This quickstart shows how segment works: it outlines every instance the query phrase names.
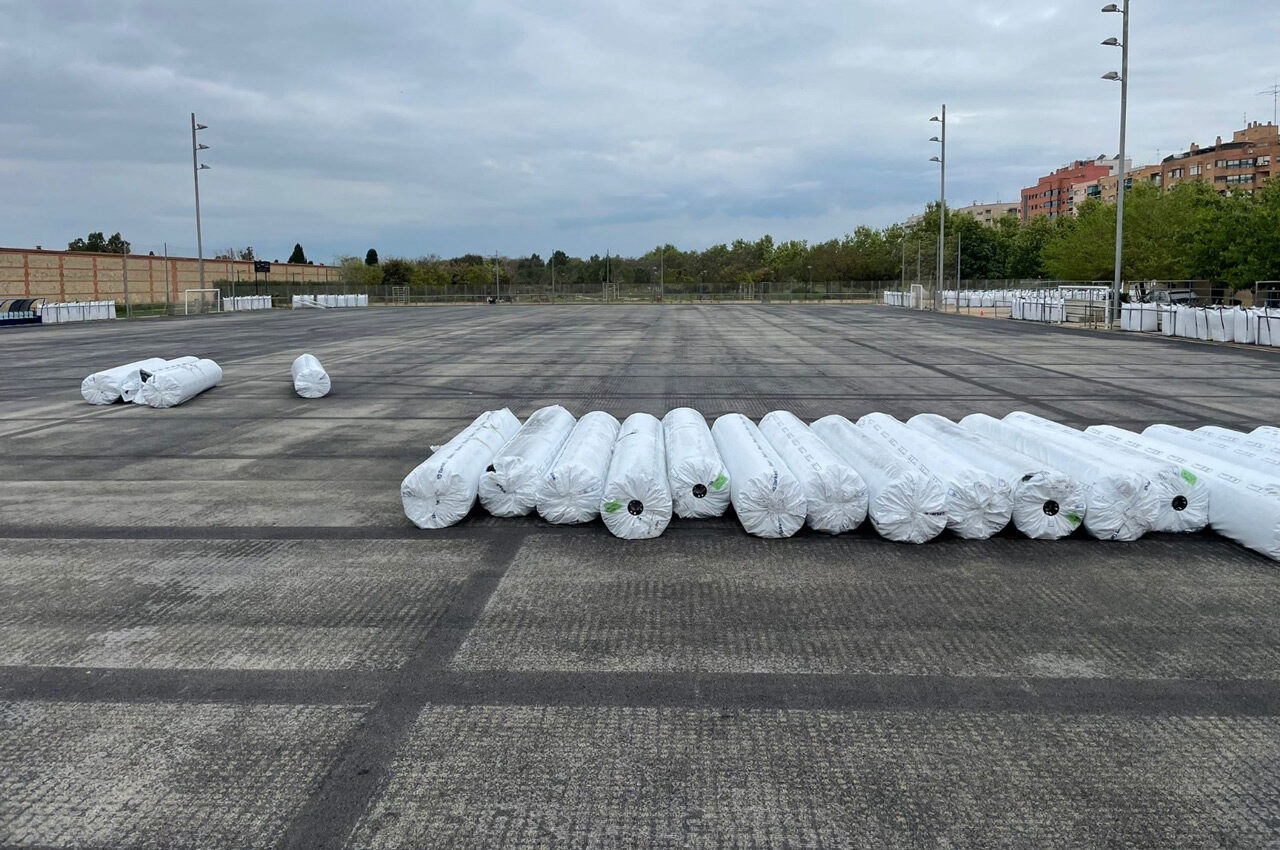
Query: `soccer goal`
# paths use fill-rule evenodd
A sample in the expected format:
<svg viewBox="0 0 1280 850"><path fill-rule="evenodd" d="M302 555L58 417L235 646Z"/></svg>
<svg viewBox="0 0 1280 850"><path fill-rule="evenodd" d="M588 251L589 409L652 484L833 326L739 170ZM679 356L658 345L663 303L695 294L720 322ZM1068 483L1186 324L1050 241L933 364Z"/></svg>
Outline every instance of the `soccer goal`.
<svg viewBox="0 0 1280 850"><path fill-rule="evenodd" d="M925 291L923 286L919 284L910 284L910 302L909 306L918 309L925 310Z"/></svg>
<svg viewBox="0 0 1280 850"><path fill-rule="evenodd" d="M217 312L221 311L221 297L219 289L186 289L184 293L184 315Z"/></svg>

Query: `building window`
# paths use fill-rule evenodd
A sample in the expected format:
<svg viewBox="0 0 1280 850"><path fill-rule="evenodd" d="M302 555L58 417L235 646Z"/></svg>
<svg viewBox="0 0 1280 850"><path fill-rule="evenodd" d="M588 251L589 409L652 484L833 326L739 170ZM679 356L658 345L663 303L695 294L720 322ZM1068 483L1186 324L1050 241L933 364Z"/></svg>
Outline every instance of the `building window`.
<svg viewBox="0 0 1280 850"><path fill-rule="evenodd" d="M1184 169L1180 167L1174 169L1170 171L1168 175L1170 179L1181 179L1184 175Z"/></svg>
<svg viewBox="0 0 1280 850"><path fill-rule="evenodd" d="M1190 166L1190 176L1197 176L1201 175L1203 170L1201 164L1197 164Z"/></svg>
<svg viewBox="0 0 1280 850"><path fill-rule="evenodd" d="M1271 157L1269 156L1258 157L1256 165L1260 167L1263 166L1269 166L1271 163Z"/></svg>

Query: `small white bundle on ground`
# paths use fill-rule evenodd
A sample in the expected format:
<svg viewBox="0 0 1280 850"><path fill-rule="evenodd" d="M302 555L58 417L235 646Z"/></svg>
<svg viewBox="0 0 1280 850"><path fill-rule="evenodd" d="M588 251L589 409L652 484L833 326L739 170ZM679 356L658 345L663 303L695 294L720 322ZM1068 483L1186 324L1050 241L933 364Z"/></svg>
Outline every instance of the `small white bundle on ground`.
<svg viewBox="0 0 1280 850"><path fill-rule="evenodd" d="M1059 439L1038 430L1002 421L981 413L964 417L959 424L986 436L1002 445L1006 445L1050 467L1062 470L1085 485L1087 506L1084 522L1085 529L1099 540L1136 541L1151 530L1158 510L1149 480L1134 472L1116 469L1104 460L1095 460L1092 454L1075 443Z"/></svg>
<svg viewBox="0 0 1280 850"><path fill-rule="evenodd" d="M716 517L723 515L730 502L730 478L705 419L698 411L686 407L671 410L662 419L668 478L675 514L686 519Z"/></svg>
<svg viewBox="0 0 1280 850"><path fill-rule="evenodd" d="M888 540L920 544L932 539L942 532L946 526L945 493L940 483L932 477L920 474L897 457L888 453L880 443L843 416L831 415L813 422L811 430L858 472L868 487L868 514L877 532Z"/></svg>
<svg viewBox="0 0 1280 850"><path fill-rule="evenodd" d="M84 378L81 385L81 394L85 401L91 404L100 405L112 404L122 398L124 385L131 380L137 378L140 370L164 367L166 361L162 358L143 359L91 374Z"/></svg>
<svg viewBox="0 0 1280 850"><path fill-rule="evenodd" d="M1112 466L1139 474L1150 481L1157 508L1152 530L1171 533L1192 533L1200 531L1208 524L1209 491L1193 471L1177 465L1123 451L1118 451L1111 442L1071 427L1024 412L1013 412L1004 417L1005 422L1022 424L1039 429L1071 442L1083 452L1090 452L1096 460Z"/></svg>
<svg viewBox="0 0 1280 850"><path fill-rule="evenodd" d="M869 498L866 484L858 472L821 439L801 420L792 413L779 410L767 414L760 422L759 429L803 487L806 503L806 523L815 531L837 534L857 528L866 518Z"/></svg>
<svg viewBox="0 0 1280 850"><path fill-rule="evenodd" d="M433 454L405 477L401 485L401 500L406 515L417 527L435 529L453 525L468 514L475 502L480 477L495 455L520 430L520 421L508 408L484 412L466 428L442 446L433 447Z"/></svg>
<svg viewBox="0 0 1280 850"><path fill-rule="evenodd" d="M198 362L200 358L192 356L181 357L162 361L162 365L151 368L143 368L126 380L121 386L121 397L123 401L144 405L144 401L140 396L142 386L151 379L154 374L165 369L182 365Z"/></svg>
<svg viewBox="0 0 1280 850"><path fill-rule="evenodd" d="M1009 486L1012 496L1012 517L1015 527L1026 536L1035 539L1054 540L1069 535L1082 524L1087 508L1084 486L1074 478L1022 453L936 414L921 414L911 418L906 425L927 435L956 456L998 477Z"/></svg>
<svg viewBox="0 0 1280 850"><path fill-rule="evenodd" d="M601 515L606 526L612 534L623 539L648 539L658 537L666 528L672 518L673 506L667 475L662 422L648 413L634 413L621 424L610 463L600 507Z"/></svg>
<svg viewBox="0 0 1280 850"><path fill-rule="evenodd" d="M1180 446L1196 454L1241 466L1266 476L1280 488L1280 456L1270 450L1253 448L1207 434L1190 431L1170 425L1153 425L1144 430L1143 435L1157 441Z"/></svg>
<svg viewBox="0 0 1280 850"><path fill-rule="evenodd" d="M753 422L743 414L726 414L716 420L711 430L721 457L729 469L731 500L740 523L747 532L760 537L783 538L792 536L804 525L807 511L805 495L799 482Z"/></svg>
<svg viewBox="0 0 1280 850"><path fill-rule="evenodd" d="M539 515L549 522L560 524L589 522L599 514L606 478L620 426L616 418L604 411L592 411L580 418L549 468L538 492L537 507Z"/></svg>
<svg viewBox="0 0 1280 850"><path fill-rule="evenodd" d="M200 359L195 361L166 366L152 374L142 385L134 401L154 408L163 409L180 405L219 384L223 373L217 363L209 359Z"/></svg>
<svg viewBox="0 0 1280 850"><path fill-rule="evenodd" d="M999 478L953 454L926 434L908 427L894 417L881 413L873 413L861 417L858 425L922 474L938 478L946 493L947 528L962 538L979 540L988 538L1004 529L1012 518L1012 495L1010 486Z"/></svg>
<svg viewBox="0 0 1280 850"><path fill-rule="evenodd" d="M569 411L557 404L541 408L530 415L518 432L493 458L479 480L478 493L481 503L490 514L501 517L525 516L536 507L540 489L550 467L573 430L577 420Z"/></svg>
<svg viewBox="0 0 1280 850"><path fill-rule="evenodd" d="M291 373L295 391L300 397L311 399L325 397L331 390L331 379L317 358L308 353L304 353L294 360L291 369Z"/></svg>
<svg viewBox="0 0 1280 850"><path fill-rule="evenodd" d="M1209 509L1210 525L1216 532L1274 560L1280 560L1280 491L1273 476L1258 473L1255 469L1228 462L1181 445L1108 425L1094 425L1085 430L1133 452L1192 469L1210 490ZM1177 435L1165 434L1168 439L1178 439ZM1189 440L1190 445L1197 445L1195 440Z"/></svg>

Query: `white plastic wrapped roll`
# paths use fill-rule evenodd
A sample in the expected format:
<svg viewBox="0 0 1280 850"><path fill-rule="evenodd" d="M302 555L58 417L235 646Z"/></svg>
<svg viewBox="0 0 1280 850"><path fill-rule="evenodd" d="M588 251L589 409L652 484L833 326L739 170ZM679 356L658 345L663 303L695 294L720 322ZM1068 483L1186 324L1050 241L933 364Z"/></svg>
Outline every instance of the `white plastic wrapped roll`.
<svg viewBox="0 0 1280 850"><path fill-rule="evenodd" d="M779 410L767 414L760 422L759 429L802 485L806 501L806 523L816 531L836 534L858 528L866 518L868 503L867 485L857 471L824 442L801 420L792 413Z"/></svg>
<svg viewBox="0 0 1280 850"><path fill-rule="evenodd" d="M1255 438L1269 441L1280 449L1280 428L1273 426L1259 426L1252 431L1249 435Z"/></svg>
<svg viewBox="0 0 1280 850"><path fill-rule="evenodd" d="M1148 438L1133 432L1107 425L1095 425L1086 429L1087 433L1095 434L1134 452L1192 469L1210 490L1209 506L1210 524L1214 530L1240 544L1275 560L1280 560L1280 491L1273 476L1259 474L1256 470L1187 450L1179 446Z"/></svg>
<svg viewBox="0 0 1280 850"><path fill-rule="evenodd" d="M722 516L730 503L729 476L703 415L692 408L677 408L668 412L662 420L667 463L668 480L675 513L682 518L704 518Z"/></svg>
<svg viewBox="0 0 1280 850"><path fill-rule="evenodd" d="M1012 495L1012 518L1016 528L1029 538L1049 540L1059 539L1073 533L1083 522L1087 508L1084 485L1071 476L936 414L921 414L909 419L907 425L928 435L957 456L1003 480L1010 487Z"/></svg>
<svg viewBox="0 0 1280 850"><path fill-rule="evenodd" d="M885 451L879 442L841 415L830 415L812 423L811 430L860 474L868 488L868 513L873 525L881 536L893 541L920 544L932 539L942 532L946 526L945 493L940 483L931 476L921 475L901 460Z"/></svg>
<svg viewBox="0 0 1280 850"><path fill-rule="evenodd" d="M1081 451L1095 455L1095 460L1142 475L1152 483L1151 491L1156 498L1157 510L1152 530L1171 533L1192 533L1200 531L1207 526L1209 493L1205 486L1191 470L1124 451L1118 451L1111 442L1071 427L1024 412L1015 412L1006 416L1004 421L1033 427L1075 446Z"/></svg>
<svg viewBox="0 0 1280 850"><path fill-rule="evenodd" d="M453 525L468 514L475 502L480 477L495 455L520 430L520 422L508 408L484 412L466 428L442 446L433 447L433 454L409 473L401 483L401 499L406 516L419 528L437 529Z"/></svg>
<svg viewBox="0 0 1280 850"><path fill-rule="evenodd" d="M598 516L610 462L620 426L616 418L606 412L593 411L580 418L550 467L538 493L537 508L539 515L549 522L560 524L588 522Z"/></svg>
<svg viewBox="0 0 1280 850"><path fill-rule="evenodd" d="M100 405L111 404L121 399L124 385L132 380L136 380L141 369L156 369L164 366L166 362L163 358L148 358L91 374L82 381L81 388L82 397L90 404Z"/></svg>
<svg viewBox="0 0 1280 850"><path fill-rule="evenodd" d="M311 399L325 397L331 390L331 379L317 358L308 353L304 353L293 361L291 373L295 391L300 397Z"/></svg>
<svg viewBox="0 0 1280 850"><path fill-rule="evenodd" d="M1038 430L1027 429L980 413L964 417L960 424L1047 465L1063 471L1085 484L1087 507L1083 525L1089 533L1101 540L1136 541L1153 528L1158 507L1149 480L1136 473L1116 468L1086 452L1080 452L1075 444L1067 445Z"/></svg>
<svg viewBox="0 0 1280 850"><path fill-rule="evenodd" d="M1207 434L1194 432L1168 425L1153 425L1144 430L1143 435L1155 441L1179 446L1194 455L1202 455L1254 470L1280 486L1280 455L1219 439Z"/></svg>
<svg viewBox="0 0 1280 850"><path fill-rule="evenodd" d="M1195 433L1200 433L1220 442L1234 445L1263 454L1280 456L1280 445L1264 434L1253 433L1247 434L1230 429L1214 426L1205 426L1195 429Z"/></svg>
<svg viewBox="0 0 1280 850"><path fill-rule="evenodd" d="M952 454L927 435L908 427L894 417L881 413L872 413L862 417L857 424L922 474L935 476L943 484L946 494L947 528L964 539L986 539L1004 529L1012 519L1012 489L1006 482Z"/></svg>
<svg viewBox="0 0 1280 850"><path fill-rule="evenodd" d="M576 424L576 419L569 411L557 404L536 410L515 435L494 457L479 480L478 493L482 505L494 516L510 517L527 515L536 507L540 488L549 468Z"/></svg>
<svg viewBox="0 0 1280 850"><path fill-rule="evenodd" d="M157 373L166 369L198 362L200 358L192 356L184 356L164 361L163 365L150 369L145 368L140 370L121 385L121 397L123 401L145 406L146 402L141 396L141 387Z"/></svg>
<svg viewBox="0 0 1280 850"><path fill-rule="evenodd" d="M805 495L799 482L752 421L742 414L726 414L716 420L711 430L721 457L729 469L731 501L740 522L747 533L766 538L784 538L793 535L803 526L807 511Z"/></svg>
<svg viewBox="0 0 1280 850"><path fill-rule="evenodd" d="M667 528L673 513L673 504L667 476L662 422L648 413L634 413L621 424L611 460L600 507L602 519L611 533L622 539L648 539L657 537Z"/></svg>
<svg viewBox="0 0 1280 850"><path fill-rule="evenodd" d="M193 363L184 363L160 369L142 384L135 401L159 409L168 408L182 404L219 384L222 378L222 369L211 359L200 359Z"/></svg>

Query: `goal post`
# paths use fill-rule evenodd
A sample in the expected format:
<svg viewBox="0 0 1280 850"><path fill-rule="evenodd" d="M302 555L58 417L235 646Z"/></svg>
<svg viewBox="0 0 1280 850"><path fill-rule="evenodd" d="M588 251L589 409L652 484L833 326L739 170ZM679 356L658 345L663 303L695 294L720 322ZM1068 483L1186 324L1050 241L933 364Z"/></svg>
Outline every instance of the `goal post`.
<svg viewBox="0 0 1280 850"><path fill-rule="evenodd" d="M184 315L215 312L221 312L221 290L216 289L190 289L184 290Z"/></svg>

